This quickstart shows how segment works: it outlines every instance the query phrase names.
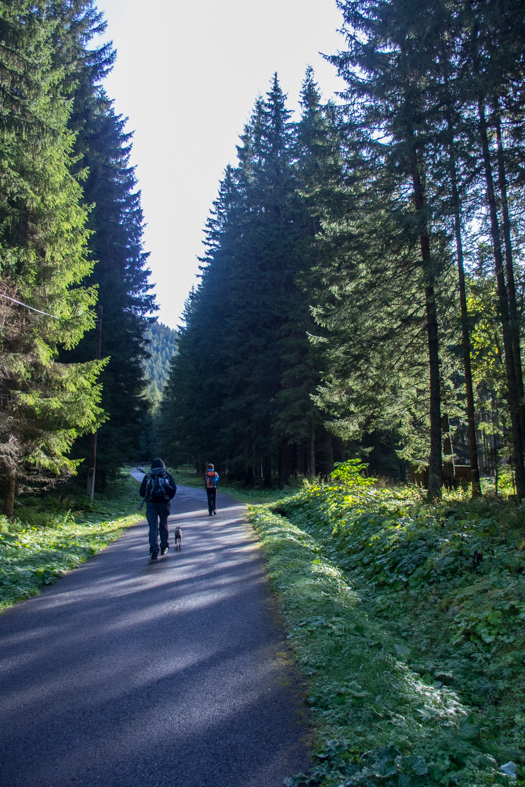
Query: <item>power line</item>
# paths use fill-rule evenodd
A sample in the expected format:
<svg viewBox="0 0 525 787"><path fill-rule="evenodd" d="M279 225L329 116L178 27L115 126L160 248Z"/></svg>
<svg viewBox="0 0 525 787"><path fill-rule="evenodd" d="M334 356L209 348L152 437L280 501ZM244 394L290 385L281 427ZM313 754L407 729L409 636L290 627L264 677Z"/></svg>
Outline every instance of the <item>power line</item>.
<svg viewBox="0 0 525 787"><path fill-rule="evenodd" d="M0 293L0 297L5 298L17 304L43 315L52 317L54 319L58 320L59 317L37 309L4 294Z"/></svg>

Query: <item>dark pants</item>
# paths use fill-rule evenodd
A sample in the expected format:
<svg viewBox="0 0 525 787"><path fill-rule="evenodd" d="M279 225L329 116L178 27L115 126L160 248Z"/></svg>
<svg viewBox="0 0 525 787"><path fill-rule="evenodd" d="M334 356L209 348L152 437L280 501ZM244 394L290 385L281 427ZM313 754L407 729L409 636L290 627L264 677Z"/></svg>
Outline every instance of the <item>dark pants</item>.
<svg viewBox="0 0 525 787"><path fill-rule="evenodd" d="M168 518L170 511L170 507L169 502L147 502L146 516L149 527L149 541L151 554L159 552L158 536L160 531L160 543L161 549L168 548L169 544Z"/></svg>
<svg viewBox="0 0 525 787"><path fill-rule="evenodd" d="M213 488L206 488L207 495L208 501L208 509L211 516L216 509L216 493L217 491L215 487Z"/></svg>

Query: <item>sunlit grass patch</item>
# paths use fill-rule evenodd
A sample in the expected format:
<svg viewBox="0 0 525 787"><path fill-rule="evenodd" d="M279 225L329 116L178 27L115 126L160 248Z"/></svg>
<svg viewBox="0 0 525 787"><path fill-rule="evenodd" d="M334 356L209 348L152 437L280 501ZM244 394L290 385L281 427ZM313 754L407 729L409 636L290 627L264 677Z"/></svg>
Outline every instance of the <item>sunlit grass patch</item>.
<svg viewBox="0 0 525 787"><path fill-rule="evenodd" d="M466 700L458 684L436 658L425 658L419 649L419 633L411 616L413 612L401 597L396 582L376 587L365 574L381 571L379 546L388 553L397 542L396 533L378 534L378 517L410 535L414 508L427 524L433 519L430 511L422 509L419 495L414 490L400 491L312 487L274 507L278 511L289 512L290 520L273 512L270 506L250 509L251 519L260 535L273 586L279 594L296 656L310 683L309 699L318 732L313 771L309 777L296 777L295 784L317 784L327 787L381 784L391 787L438 784L459 785L523 784L513 777L521 756L506 739L495 741L482 714ZM371 527L366 533L353 526L367 516ZM348 554L346 538L352 539L353 551ZM356 563L349 566L346 560L355 553ZM388 621L393 604L399 608ZM410 576L410 565L401 569Z"/></svg>
<svg viewBox="0 0 525 787"><path fill-rule="evenodd" d="M17 518L10 521L0 516L0 609L5 609L17 601L39 593L41 587L55 582L68 571L80 565L117 538L125 528L141 520L145 516L137 510L138 500L138 484L127 476L112 485L112 498L95 496L94 503L85 499L86 509L79 509L79 501L71 500L61 501L59 506L52 496L47 506L45 497L34 499L31 504L17 507Z"/></svg>

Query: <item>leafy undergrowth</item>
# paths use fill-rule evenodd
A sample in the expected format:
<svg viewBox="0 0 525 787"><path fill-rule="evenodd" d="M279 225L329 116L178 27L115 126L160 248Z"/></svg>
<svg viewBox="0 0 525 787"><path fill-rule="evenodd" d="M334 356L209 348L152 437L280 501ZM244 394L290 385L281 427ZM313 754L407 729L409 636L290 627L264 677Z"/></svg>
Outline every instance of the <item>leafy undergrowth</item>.
<svg viewBox="0 0 525 787"><path fill-rule="evenodd" d="M96 494L94 501L87 498L58 498L51 496L39 498L25 498L15 510L15 519L9 521L0 515L0 609L5 609L20 600L39 593L41 587L55 582L68 571L83 563L119 536L125 528L144 518L144 514L138 511L138 484L126 474L113 485L111 498Z"/></svg>
<svg viewBox="0 0 525 787"><path fill-rule="evenodd" d="M274 587L280 595L293 646L310 684L309 700L316 718L317 744L311 775L295 777L294 785L407 787L438 784L474 787L497 784L525 785L523 742L525 727L523 667L525 651L524 507L496 499L475 502L455 496L434 507L422 503L418 491L407 489L378 489L357 475L358 465L352 465L331 485L311 486L277 505L251 509L251 518L260 535Z"/></svg>
<svg viewBox="0 0 525 787"><path fill-rule="evenodd" d="M240 482L237 483L230 481L226 483L223 478L219 483L219 491L232 496L241 502L245 503L254 504L275 502L282 499L296 494L298 490L298 486L292 487L286 487L283 489L259 487L249 487ZM204 488L203 474L199 474L191 468L178 468L173 474L177 484Z"/></svg>

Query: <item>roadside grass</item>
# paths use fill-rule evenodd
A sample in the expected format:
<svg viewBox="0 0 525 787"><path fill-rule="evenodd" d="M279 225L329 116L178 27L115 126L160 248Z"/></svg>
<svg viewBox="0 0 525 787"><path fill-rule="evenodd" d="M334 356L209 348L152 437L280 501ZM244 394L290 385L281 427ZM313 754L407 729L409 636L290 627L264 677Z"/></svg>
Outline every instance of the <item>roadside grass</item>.
<svg viewBox="0 0 525 787"><path fill-rule="evenodd" d="M250 518L259 533L274 590L279 594L296 656L310 687L309 699L318 735L311 775L299 775L289 784L340 787L382 785L386 787L524 785L525 688L523 679L525 652L524 506L489 498L475 503L455 493L436 506L425 505L416 489L379 489L356 475L333 484L312 486L277 504L250 508Z"/></svg>
<svg viewBox="0 0 525 787"><path fill-rule="evenodd" d="M111 498L96 494L93 502L86 496L58 497L50 495L42 497L23 498L15 510L15 519L9 520L0 515L0 611L25 598L38 594L41 587L55 582L68 571L80 565L105 547L122 533L124 529L144 518L144 514L137 510L139 500L137 482L124 471L119 480L113 484Z"/></svg>
<svg viewBox="0 0 525 787"><path fill-rule="evenodd" d="M280 489L276 488L254 487L248 487L242 483L226 482L219 480L219 491L232 496L241 502L251 504L258 504L274 502L290 496L296 494L302 482L298 482L297 486L291 486ZM203 476L191 468L185 467L178 468L172 473L175 479L176 483L189 486L204 488Z"/></svg>

